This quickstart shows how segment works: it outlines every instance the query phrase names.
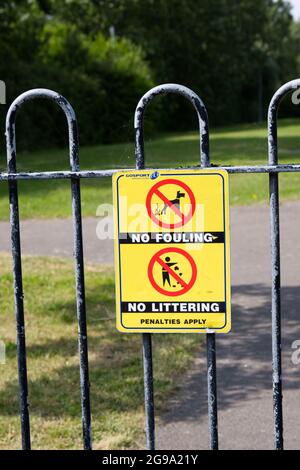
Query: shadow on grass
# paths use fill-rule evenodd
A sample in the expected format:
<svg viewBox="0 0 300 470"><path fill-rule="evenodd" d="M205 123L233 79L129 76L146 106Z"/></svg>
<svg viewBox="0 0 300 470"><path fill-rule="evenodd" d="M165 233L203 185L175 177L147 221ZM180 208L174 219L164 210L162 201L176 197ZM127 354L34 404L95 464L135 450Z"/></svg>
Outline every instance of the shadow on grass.
<svg viewBox="0 0 300 470"><path fill-rule="evenodd" d="M28 367L30 412L44 417L81 416L80 405L79 369L77 362L77 342L76 338L54 340L36 345L32 345L27 348ZM122 341L119 346L113 347L107 344L101 345L101 335L95 335L89 339L90 357L89 361L92 403L92 410L95 417L101 417L101 413L108 411L130 411L143 404L143 396L142 367L140 353L133 347L121 348ZM17 380L13 380L7 384L0 394L0 406L2 415L18 415L18 402L19 388ZM43 373L43 363L47 369L48 365L44 363L45 359L54 362L56 357L63 358L66 363L63 367L59 366L51 368L51 373L47 370ZM32 381L30 372L33 368L42 370L38 378ZM136 345L140 345L140 341L135 341Z"/></svg>
<svg viewBox="0 0 300 470"><path fill-rule="evenodd" d="M89 339L91 396L94 419L101 420L106 413L134 412L143 406L143 376L140 335L123 335L117 332L115 325L114 296L114 285L112 280L87 289L87 308ZM38 310L35 315L40 320L43 316L47 316L45 325L38 326L41 331L43 327L49 330L49 319L51 326L52 310L59 313L54 320L62 325L61 337L27 344L30 413L34 415L50 418L75 417L81 419L78 357L76 330L77 326L75 302L61 301L53 305L54 293ZM164 361L163 365L157 369L157 394L159 398L170 384L175 370L179 372L186 363L187 358L191 358L193 343L190 338L181 337L179 342L173 335L160 335L155 341L155 356L158 364ZM16 348L11 346L8 353L9 367L15 367L14 380L9 380L0 393L0 407L2 416L18 416L19 387L16 377ZM73 333L70 337L64 335L64 324L69 329L71 324ZM30 321L26 335L33 326ZM101 296L94 294L101 291ZM38 291L40 286L34 286ZM33 292L33 297L37 294Z"/></svg>
<svg viewBox="0 0 300 470"><path fill-rule="evenodd" d="M86 305L88 320L90 322L97 322L97 323L111 319L115 317L115 311L114 307L115 303L114 297L115 293L114 283L112 282L103 283L99 282L99 292L101 292L101 299L95 298L95 294L90 295L90 289L86 288ZM77 323L76 312L76 301L75 299L69 302L65 302L62 300L57 300L54 296L50 309L41 310L42 315L48 316L50 311L55 314L55 318L67 324L73 324Z"/></svg>

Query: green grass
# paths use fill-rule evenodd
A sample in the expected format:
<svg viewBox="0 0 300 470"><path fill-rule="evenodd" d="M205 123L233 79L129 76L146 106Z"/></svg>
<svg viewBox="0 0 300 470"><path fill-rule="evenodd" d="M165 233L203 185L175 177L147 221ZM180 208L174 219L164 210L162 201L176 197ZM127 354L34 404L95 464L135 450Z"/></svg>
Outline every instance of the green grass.
<svg viewBox="0 0 300 470"><path fill-rule="evenodd" d="M70 449L82 447L77 344L77 328L75 302L73 262L54 258L24 257L24 284L28 355L29 397L32 432L32 446L36 449ZM86 283L90 368L92 417L94 449L107 449L138 448L144 446L143 379L141 352L141 335L119 334L115 328L114 285L112 268L102 266L86 265ZM11 257L0 255L1 288L0 306L1 316L0 340L6 344L6 364L0 364L1 377L0 390L0 449L20 449L20 434L17 372L11 265ZM174 388L175 379L188 365L195 352L200 336L175 334L171 335L154 335L155 395L156 407L160 412L165 402L165 398Z"/></svg>
<svg viewBox="0 0 300 470"><path fill-rule="evenodd" d="M254 165L267 162L267 138L265 125L241 125L228 128L217 129L211 132L211 160L214 164L225 165ZM70 216L71 207L70 186L69 181L31 181L20 183L20 209L22 218L32 218L63 217ZM146 142L146 162L149 167L170 167L194 165L199 162L199 151L198 134L193 132L178 134L169 134ZM89 147L81 147L80 160L82 169L127 168L134 168L134 149L132 144L124 144ZM234 175L230 177L231 199L232 204L241 205L267 201L268 189L268 175L251 175ZM68 155L66 150L49 150L37 152L18 154L18 170L38 171L68 169ZM281 163L300 163L300 120L286 119L279 122L279 155ZM111 202L111 179L100 180L82 180L82 193L83 215L96 216L97 205L107 202ZM283 199L293 199L299 197L300 193L299 176L295 174L282 174L280 178L281 195ZM8 219L7 183L0 183L0 219ZM5 169L5 159L3 155L0 164L1 168Z"/></svg>

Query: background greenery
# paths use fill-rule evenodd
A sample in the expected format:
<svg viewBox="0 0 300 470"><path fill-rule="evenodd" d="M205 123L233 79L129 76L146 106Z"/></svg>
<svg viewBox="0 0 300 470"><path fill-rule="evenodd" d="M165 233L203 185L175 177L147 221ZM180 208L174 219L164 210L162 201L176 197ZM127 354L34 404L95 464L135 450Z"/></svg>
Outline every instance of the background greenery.
<svg viewBox="0 0 300 470"><path fill-rule="evenodd" d="M264 117L271 94L281 83L298 76L300 26L292 20L289 2L281 0L171 0L20 0L2 0L0 6L0 79L7 83L8 104L21 92L34 87L52 88L66 96L75 108L79 121L81 143L85 145L131 140L133 112L139 97L155 83L176 82L189 86L201 95L207 105L212 125L259 121ZM65 124L62 114L52 104L27 104L18 123L20 137L18 143L20 149L61 146L65 141ZM147 119L149 130L183 130L194 127L194 117L184 100L169 96L167 101L158 100ZM295 113L297 107L285 105L284 114ZM0 106L0 125L4 124L5 106Z"/></svg>

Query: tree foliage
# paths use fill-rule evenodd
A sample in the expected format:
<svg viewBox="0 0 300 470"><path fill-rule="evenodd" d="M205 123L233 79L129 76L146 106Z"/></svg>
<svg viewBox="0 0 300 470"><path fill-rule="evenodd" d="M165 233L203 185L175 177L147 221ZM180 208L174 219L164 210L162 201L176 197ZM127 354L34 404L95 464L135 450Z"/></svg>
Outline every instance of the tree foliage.
<svg viewBox="0 0 300 470"><path fill-rule="evenodd" d="M44 86L62 92L71 101L78 113L82 142L106 142L129 137L134 108L138 99L153 83L174 82L185 84L198 92L208 107L210 119L215 124L257 120L263 117L271 94L279 84L296 76L297 62L299 55L299 31L293 22L289 2L282 0L202 0L66 0L20 0L17 5L14 1L1 1L0 12L1 27L0 42L2 57L0 65L0 78L6 80L10 98L32 86ZM175 129L191 126L195 116L182 100L169 97L165 104L152 120L158 129ZM60 144L60 133L48 130L58 121L55 112L42 120L45 124L44 141L50 145ZM24 138L25 143L35 139L35 135L30 138L27 134ZM29 116L27 125L29 129L32 120Z"/></svg>

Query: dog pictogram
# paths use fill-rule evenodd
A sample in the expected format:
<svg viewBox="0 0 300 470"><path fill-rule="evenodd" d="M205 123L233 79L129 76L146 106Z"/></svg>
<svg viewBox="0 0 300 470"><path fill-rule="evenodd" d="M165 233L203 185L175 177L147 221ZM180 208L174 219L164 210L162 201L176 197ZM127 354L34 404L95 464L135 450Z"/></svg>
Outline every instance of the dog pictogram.
<svg viewBox="0 0 300 470"><path fill-rule="evenodd" d="M189 221L190 221L194 213L196 204L194 195L190 188L186 184L179 180L173 179L168 179L157 183L152 187L147 195L146 202L146 206L149 217L158 225L165 228L172 229L183 226ZM173 214L175 221L171 221L165 216ZM185 199L184 205L180 202ZM174 196L168 196L171 192Z"/></svg>

